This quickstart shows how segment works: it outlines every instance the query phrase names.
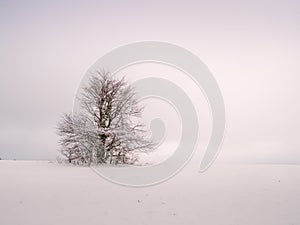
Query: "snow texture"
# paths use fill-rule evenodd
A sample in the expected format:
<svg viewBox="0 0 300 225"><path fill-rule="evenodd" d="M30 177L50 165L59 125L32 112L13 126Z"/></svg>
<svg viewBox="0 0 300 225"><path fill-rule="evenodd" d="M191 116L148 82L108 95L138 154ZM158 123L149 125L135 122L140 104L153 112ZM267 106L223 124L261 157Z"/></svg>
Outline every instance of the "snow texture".
<svg viewBox="0 0 300 225"><path fill-rule="evenodd" d="M21 161L2 161L0 163L0 224L7 225L78 225L86 224L129 225L164 225L168 224L177 225L200 225L260 225L264 224L277 225L295 225L300 223L300 216L299 212L300 204L300 167L291 165L214 165L204 173L197 173L198 165L189 165L173 178L159 185L142 188L131 188L117 185L109 182L98 176L89 167L78 167L47 162Z"/></svg>

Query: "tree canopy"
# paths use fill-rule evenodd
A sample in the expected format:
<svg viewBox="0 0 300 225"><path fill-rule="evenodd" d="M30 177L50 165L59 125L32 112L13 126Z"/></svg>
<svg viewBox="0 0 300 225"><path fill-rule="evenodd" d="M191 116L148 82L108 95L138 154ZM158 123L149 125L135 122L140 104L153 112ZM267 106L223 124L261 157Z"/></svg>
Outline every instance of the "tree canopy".
<svg viewBox="0 0 300 225"><path fill-rule="evenodd" d="M118 80L112 76L109 72L103 71L98 71L89 78L88 86L84 87L82 93L79 97L80 105L80 112L74 115L64 114L58 125L58 133L60 137L61 152L70 162L89 165L92 163L96 164L109 163L132 163L135 158L134 153L138 151L148 151L152 149L154 145L151 141L146 138L146 130L144 125L139 121L142 115L143 109L138 103L134 88L126 82L124 78Z"/></svg>

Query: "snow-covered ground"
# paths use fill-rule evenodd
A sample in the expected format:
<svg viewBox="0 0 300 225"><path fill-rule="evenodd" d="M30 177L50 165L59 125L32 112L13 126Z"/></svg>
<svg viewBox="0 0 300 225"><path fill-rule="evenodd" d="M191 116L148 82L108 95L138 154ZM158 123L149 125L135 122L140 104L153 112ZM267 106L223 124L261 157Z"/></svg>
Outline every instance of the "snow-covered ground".
<svg viewBox="0 0 300 225"><path fill-rule="evenodd" d="M85 224L122 225L165 225L169 224L188 225L273 225L295 225L300 224L300 166L286 165L224 165L220 164L214 165L204 173L197 173L197 165L189 165L175 177L159 185L142 188L131 188L117 185L104 180L89 168L69 166L46 162L22 161L1 161L0 162L0 225L81 225Z"/></svg>

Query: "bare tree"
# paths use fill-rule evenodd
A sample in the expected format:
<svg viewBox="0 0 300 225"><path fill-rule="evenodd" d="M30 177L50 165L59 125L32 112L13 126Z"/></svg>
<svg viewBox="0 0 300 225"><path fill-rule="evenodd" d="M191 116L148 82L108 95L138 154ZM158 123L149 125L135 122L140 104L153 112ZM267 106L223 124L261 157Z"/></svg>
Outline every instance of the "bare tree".
<svg viewBox="0 0 300 225"><path fill-rule="evenodd" d="M79 97L81 110L81 113L73 117L65 114L58 126L58 133L60 137L61 153L71 162L86 164L90 165L92 163L98 164L107 163L129 163L133 153L137 151L148 151L152 149L154 144L145 138L146 134L144 125L138 121L142 114L143 108L139 106L134 89L126 83L124 78L118 80L113 78L109 72L101 71L97 71L90 79L88 85L84 87L82 95Z"/></svg>

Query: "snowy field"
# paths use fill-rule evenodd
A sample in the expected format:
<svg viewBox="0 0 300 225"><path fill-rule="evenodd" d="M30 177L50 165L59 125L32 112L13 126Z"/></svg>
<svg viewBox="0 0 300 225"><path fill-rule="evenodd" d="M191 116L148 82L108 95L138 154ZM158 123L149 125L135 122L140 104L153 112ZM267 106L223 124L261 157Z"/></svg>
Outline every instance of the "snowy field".
<svg viewBox="0 0 300 225"><path fill-rule="evenodd" d="M300 224L300 167L289 165L228 165L216 164L204 173L197 173L198 165L189 165L176 176L166 182L159 185L142 188L132 188L120 186L104 180L89 168L60 165L48 162L20 161L2 161L0 163L0 225L75 225L91 224L116 225L197 225L295 225Z"/></svg>

